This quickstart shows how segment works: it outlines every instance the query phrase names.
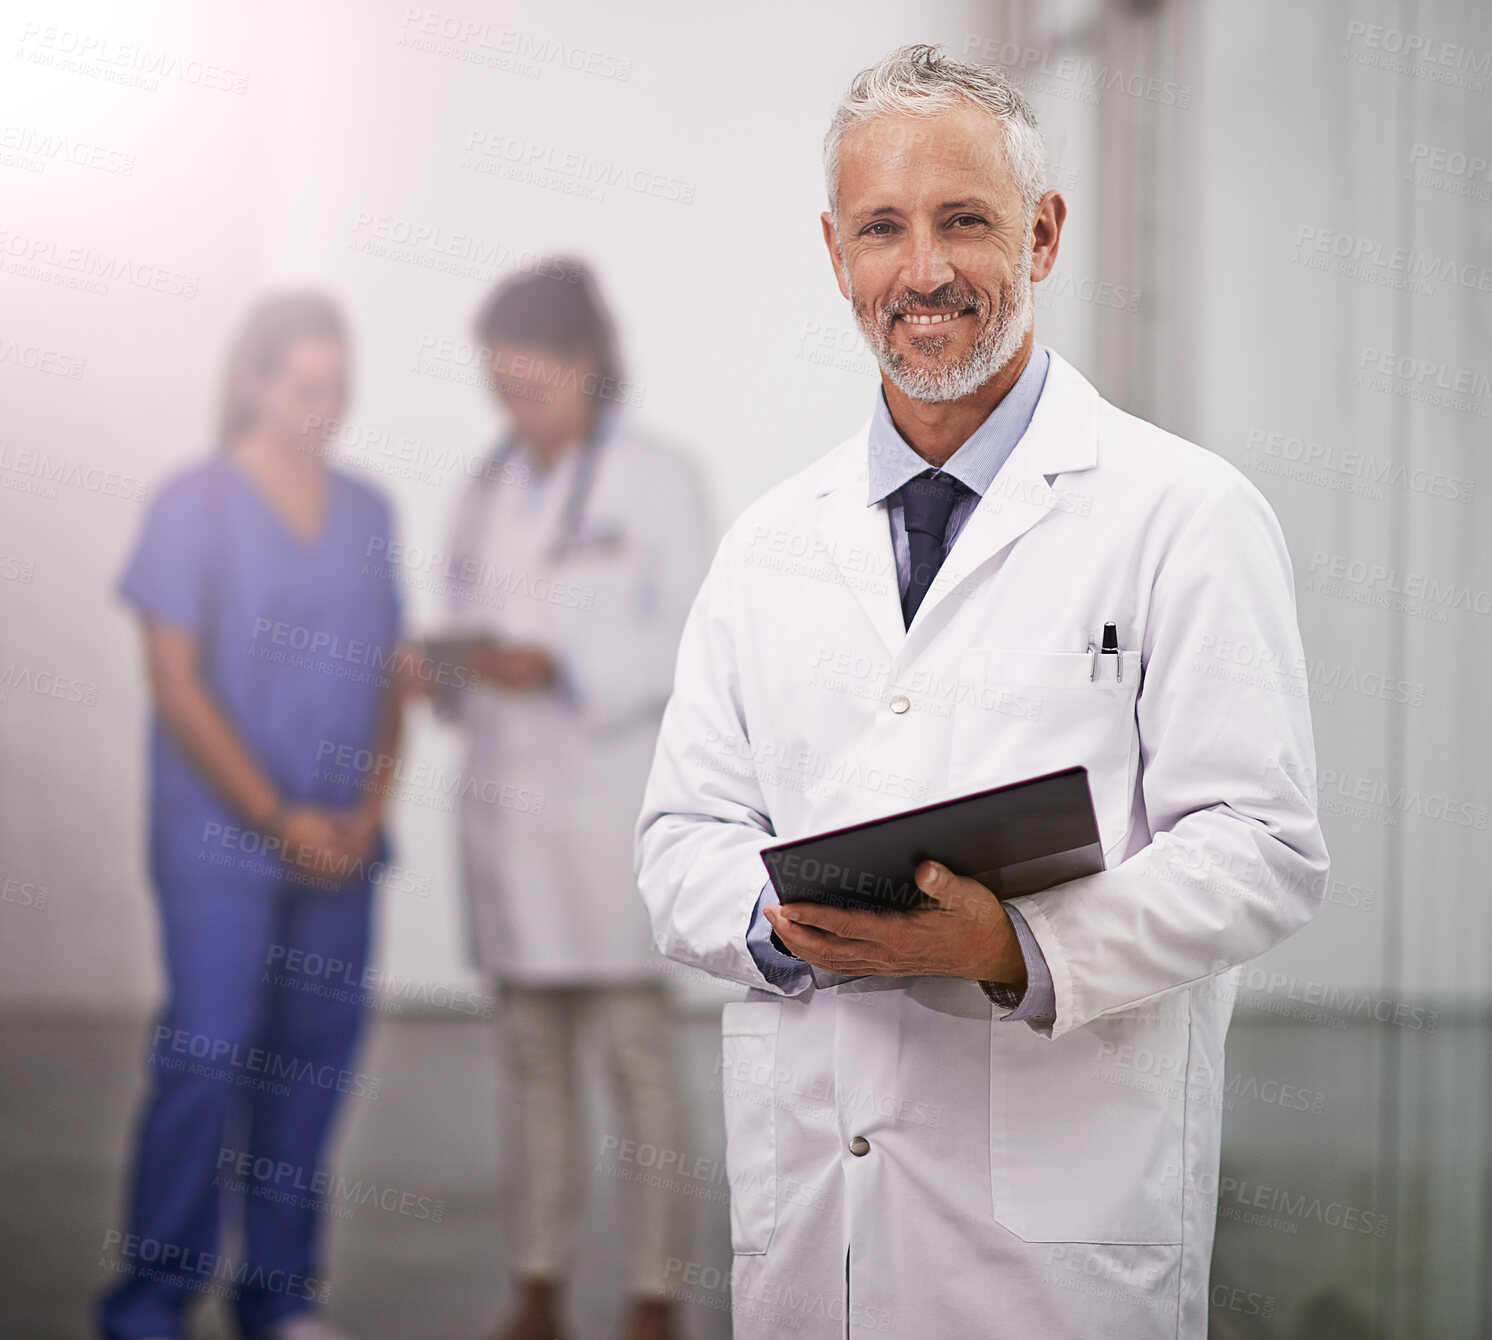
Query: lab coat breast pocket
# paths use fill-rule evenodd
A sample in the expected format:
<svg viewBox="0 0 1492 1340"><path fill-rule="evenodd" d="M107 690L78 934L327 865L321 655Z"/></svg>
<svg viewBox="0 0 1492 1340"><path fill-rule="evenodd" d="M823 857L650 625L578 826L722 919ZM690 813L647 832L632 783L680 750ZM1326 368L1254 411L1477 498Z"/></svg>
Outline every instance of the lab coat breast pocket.
<svg viewBox="0 0 1492 1340"><path fill-rule="evenodd" d="M991 1045L990 1148L993 1215L998 1223L1027 1242L1175 1244L1182 1240L1181 1184L1188 1096L1187 1072L1190 1032L1185 993L1132 1011L1101 1018L1052 1042L1019 1025L993 1021Z"/></svg>
<svg viewBox="0 0 1492 1340"><path fill-rule="evenodd" d="M1135 709L1142 662L1138 652L1121 652L1118 657L1098 657L1096 678L1093 658L1087 653L974 648L964 653L959 664L959 696L955 707L949 769L949 786L958 791L971 791L1079 765L1087 767L1103 850L1110 852L1126 834L1139 748Z"/></svg>
<svg viewBox="0 0 1492 1340"><path fill-rule="evenodd" d="M722 1090L727 1141L726 1170L730 1193L731 1248L738 1255L764 1254L775 1229L777 1174L775 1094L774 1085L778 1035L782 1011L781 1001L750 1000L727 1003L722 1013Z"/></svg>
<svg viewBox="0 0 1492 1340"><path fill-rule="evenodd" d="M603 620L630 617L634 603L632 593L637 581L637 554L627 543L624 533L612 530L594 531L587 530L570 539L563 548L554 568L555 582L568 588L561 603L587 617L587 625L594 624L597 612Z"/></svg>

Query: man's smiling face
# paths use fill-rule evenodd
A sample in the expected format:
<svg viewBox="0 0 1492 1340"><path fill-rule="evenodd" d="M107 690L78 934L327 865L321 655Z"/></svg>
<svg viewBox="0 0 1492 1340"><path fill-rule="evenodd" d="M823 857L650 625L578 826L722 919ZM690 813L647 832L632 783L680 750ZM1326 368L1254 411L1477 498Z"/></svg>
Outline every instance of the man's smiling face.
<svg viewBox="0 0 1492 1340"><path fill-rule="evenodd" d="M970 104L958 103L937 113L914 117L886 115L849 127L842 137L838 175L838 253L830 215L823 220L842 293L851 301L859 326L886 376L912 399L937 402L961 398L985 383L1020 350L1030 329L1032 263L1030 221L1005 160L1001 127L987 112Z"/></svg>

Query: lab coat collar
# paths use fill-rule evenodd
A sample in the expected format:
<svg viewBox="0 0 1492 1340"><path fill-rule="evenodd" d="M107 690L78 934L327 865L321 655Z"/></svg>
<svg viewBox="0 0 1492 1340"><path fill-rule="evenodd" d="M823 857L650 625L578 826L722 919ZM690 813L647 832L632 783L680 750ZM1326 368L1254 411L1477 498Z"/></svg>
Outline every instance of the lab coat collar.
<svg viewBox="0 0 1492 1340"><path fill-rule="evenodd" d="M1045 384L1029 426L966 522L909 627L905 627L885 505L867 505L869 421L831 457L832 477L816 496L818 526L830 553L887 650L896 658L911 652L933 631L946 624L952 605L978 571L1052 511L1052 478L1097 464L1098 392L1069 363L1053 351Z"/></svg>

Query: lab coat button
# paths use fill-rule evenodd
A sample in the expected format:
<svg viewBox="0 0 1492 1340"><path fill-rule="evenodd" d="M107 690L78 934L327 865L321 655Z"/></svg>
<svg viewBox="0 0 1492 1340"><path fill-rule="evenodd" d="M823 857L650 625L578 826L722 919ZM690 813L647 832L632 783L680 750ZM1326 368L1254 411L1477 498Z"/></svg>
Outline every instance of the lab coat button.
<svg viewBox="0 0 1492 1340"><path fill-rule="evenodd" d="M891 699L889 703L890 710L894 713L898 714L902 714L908 711L910 706L910 699L905 695L899 694Z"/></svg>
<svg viewBox="0 0 1492 1340"><path fill-rule="evenodd" d="M848 1147L850 1152L857 1157L862 1157L870 1152L870 1142L865 1137L857 1135L850 1140Z"/></svg>

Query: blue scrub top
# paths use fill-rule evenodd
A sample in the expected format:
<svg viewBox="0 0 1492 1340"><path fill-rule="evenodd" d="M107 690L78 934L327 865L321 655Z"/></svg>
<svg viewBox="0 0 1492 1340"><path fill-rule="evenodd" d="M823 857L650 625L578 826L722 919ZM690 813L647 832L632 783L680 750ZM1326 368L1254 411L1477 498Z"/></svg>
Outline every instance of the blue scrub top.
<svg viewBox="0 0 1492 1340"><path fill-rule="evenodd" d="M400 620L390 510L380 493L332 469L321 534L307 543L290 530L244 471L222 452L173 478L155 497L118 589L139 612L188 630L199 640L201 676L250 752L288 801L351 809L365 797L383 700L392 679ZM187 763L156 712L151 727L151 857L158 877L202 872L204 864L260 882L276 875L276 862L254 859L254 838L241 834L245 823Z"/></svg>

